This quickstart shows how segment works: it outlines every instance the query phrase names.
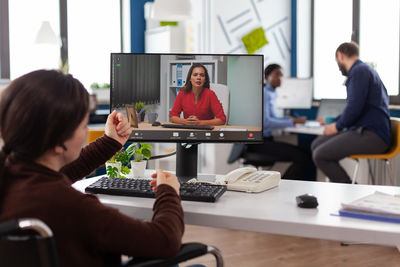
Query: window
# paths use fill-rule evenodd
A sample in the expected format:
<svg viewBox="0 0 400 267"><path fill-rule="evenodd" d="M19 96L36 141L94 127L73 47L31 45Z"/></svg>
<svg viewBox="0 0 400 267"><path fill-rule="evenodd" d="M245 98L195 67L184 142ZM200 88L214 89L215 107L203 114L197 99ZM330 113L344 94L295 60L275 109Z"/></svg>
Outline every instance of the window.
<svg viewBox="0 0 400 267"><path fill-rule="evenodd" d="M110 83L110 52L120 52L121 48L120 17L120 1L98 0L87 0L83 1L77 0L68 0L68 11L69 67L69 72L81 81L87 89L92 82L103 83Z"/></svg>
<svg viewBox="0 0 400 267"><path fill-rule="evenodd" d="M352 1L348 0L324 1L326 0L315 0L314 3L314 87L314 99L329 98L346 98L346 91L343 85L345 78L339 71L335 58L335 52L337 48L341 43L351 41L352 27Z"/></svg>
<svg viewBox="0 0 400 267"><path fill-rule="evenodd" d="M56 43L50 44L36 43L39 30L44 22L49 22L51 28L58 39L59 35L59 8L58 1L50 0L39 0L35 1L27 0L14 0L9 2L9 23L10 45L10 78L13 79L33 70L44 68L58 68L60 56L60 44Z"/></svg>
<svg viewBox="0 0 400 267"><path fill-rule="evenodd" d="M399 27L400 23L399 20L400 0L387 0L383 1L377 0L365 0L360 2L360 58L365 62L372 63L380 76L387 90L390 95L399 95Z"/></svg>
<svg viewBox="0 0 400 267"><path fill-rule="evenodd" d="M314 7L314 98L318 99L325 98L346 98L346 93L345 88L342 84L345 79L340 73L337 66L334 53L338 45L343 42L351 41L351 34L354 33L353 40L359 40L360 52L360 59L365 62L373 65L384 83L390 95L399 95L399 53L400 45L399 41L400 23L399 17L400 9L400 2L396 0L378 1L380 0L346 0L332 1L314 0Z"/></svg>

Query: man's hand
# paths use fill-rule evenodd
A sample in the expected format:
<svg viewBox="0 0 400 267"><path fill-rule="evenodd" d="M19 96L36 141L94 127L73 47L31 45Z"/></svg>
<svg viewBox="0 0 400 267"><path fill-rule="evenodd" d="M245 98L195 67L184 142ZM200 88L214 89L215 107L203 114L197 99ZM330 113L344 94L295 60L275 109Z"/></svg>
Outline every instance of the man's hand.
<svg viewBox="0 0 400 267"><path fill-rule="evenodd" d="M328 136L337 134L338 132L337 128L336 127L336 123L333 123L326 125L324 129L324 135Z"/></svg>
<svg viewBox="0 0 400 267"><path fill-rule="evenodd" d="M105 134L111 138L115 139L117 141L123 145L125 144L129 137L132 132L130 125L127 120L122 113L118 113L115 109L108 117L106 122L105 129Z"/></svg>
<svg viewBox="0 0 400 267"><path fill-rule="evenodd" d="M316 121L317 121L321 124L319 125L325 125L326 123L325 118L321 117L319 118L317 118Z"/></svg>

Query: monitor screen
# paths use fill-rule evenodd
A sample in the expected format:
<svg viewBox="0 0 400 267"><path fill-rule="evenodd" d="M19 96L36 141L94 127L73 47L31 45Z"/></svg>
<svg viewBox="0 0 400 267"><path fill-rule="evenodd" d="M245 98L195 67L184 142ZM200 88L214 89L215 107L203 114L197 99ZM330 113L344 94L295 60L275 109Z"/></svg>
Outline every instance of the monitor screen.
<svg viewBox="0 0 400 267"><path fill-rule="evenodd" d="M127 114L130 123L134 130L129 140L134 141L190 143L209 142L244 142L249 143L262 141L263 105L263 55L189 54L147 54L125 53L111 53L111 87L110 106L111 110L117 109Z"/></svg>
<svg viewBox="0 0 400 267"><path fill-rule="evenodd" d="M276 90L277 94L276 107L282 109L310 109L312 106L313 81L312 78L305 79L297 78L283 78L282 81L282 85Z"/></svg>

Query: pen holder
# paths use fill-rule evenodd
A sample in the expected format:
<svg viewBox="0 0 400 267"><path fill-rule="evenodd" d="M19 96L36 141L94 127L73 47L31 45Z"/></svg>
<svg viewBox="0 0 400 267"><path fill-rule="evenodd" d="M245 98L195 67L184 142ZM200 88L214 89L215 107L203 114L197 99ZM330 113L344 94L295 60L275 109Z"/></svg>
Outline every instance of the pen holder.
<svg viewBox="0 0 400 267"><path fill-rule="evenodd" d="M141 111L143 112L137 114L137 115L139 122L143 122L145 118L145 111Z"/></svg>

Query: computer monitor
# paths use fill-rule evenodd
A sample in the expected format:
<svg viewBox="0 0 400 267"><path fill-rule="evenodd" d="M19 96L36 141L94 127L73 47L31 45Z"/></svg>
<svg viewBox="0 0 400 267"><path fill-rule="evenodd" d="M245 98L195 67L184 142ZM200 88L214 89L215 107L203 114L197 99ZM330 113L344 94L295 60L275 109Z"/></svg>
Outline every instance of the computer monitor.
<svg viewBox="0 0 400 267"><path fill-rule="evenodd" d="M328 117L335 118L343 112L346 106L346 100L344 99L321 99L318 110L317 114L317 118L326 118Z"/></svg>
<svg viewBox="0 0 400 267"><path fill-rule="evenodd" d="M277 108L286 109L296 109L294 108L303 109L310 109L312 105L313 83L313 78L282 78L282 85L276 90L277 94L277 98L276 103Z"/></svg>
<svg viewBox="0 0 400 267"><path fill-rule="evenodd" d="M263 55L191 54L161 54L111 53L110 110L116 109L128 114L131 124L134 129L129 141L140 142L172 142L177 143L177 152L176 173L178 177L197 177L197 144L206 142L225 143L239 142L244 143L253 143L262 142L263 114ZM206 68L209 78L209 90L204 89L202 94L198 95L198 102L194 105L194 95L190 96L190 91L185 85L191 81L186 81L188 72L193 64L200 64ZM209 119L221 118L223 125L211 125L211 129L200 129L166 128L171 122L172 115L179 118L188 118L194 111L198 117L205 116ZM146 108L140 112L133 110L138 102L143 102ZM178 122L172 126L181 127ZM182 101L182 94L187 99ZM202 98L207 92L207 98ZM156 119L159 124L152 122ZM181 144L190 144L185 146Z"/></svg>

